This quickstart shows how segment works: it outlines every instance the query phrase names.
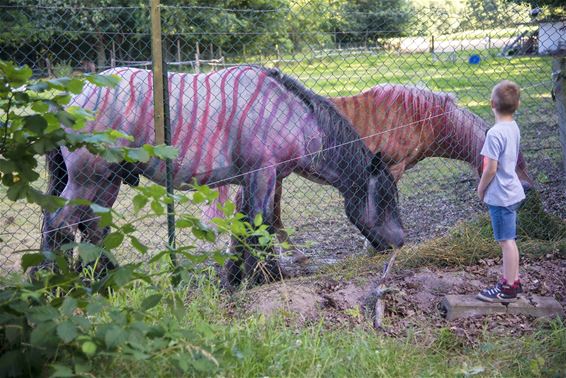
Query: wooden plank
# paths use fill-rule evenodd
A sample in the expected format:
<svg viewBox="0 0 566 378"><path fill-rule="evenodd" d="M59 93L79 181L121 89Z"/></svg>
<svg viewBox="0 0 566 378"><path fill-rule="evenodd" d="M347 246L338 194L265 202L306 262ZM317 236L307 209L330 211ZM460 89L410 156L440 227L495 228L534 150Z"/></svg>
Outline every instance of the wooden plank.
<svg viewBox="0 0 566 378"><path fill-rule="evenodd" d="M463 317L470 317L478 315L503 314L523 314L538 317L543 317L564 316L564 310L558 301L552 297L544 297L535 295L526 297L522 295L517 302L506 305L499 303L493 303L480 301L473 295L446 295L440 304L445 309L447 321Z"/></svg>

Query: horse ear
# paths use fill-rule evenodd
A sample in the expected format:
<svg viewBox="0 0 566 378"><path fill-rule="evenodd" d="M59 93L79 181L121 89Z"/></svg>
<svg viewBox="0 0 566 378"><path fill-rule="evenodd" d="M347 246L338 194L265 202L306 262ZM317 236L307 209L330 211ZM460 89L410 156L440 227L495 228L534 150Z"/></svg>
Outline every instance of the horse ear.
<svg viewBox="0 0 566 378"><path fill-rule="evenodd" d="M371 174L375 175L379 173L379 171L383 170L387 167L382 158L381 152L378 151L374 156L371 161L370 165L368 168Z"/></svg>

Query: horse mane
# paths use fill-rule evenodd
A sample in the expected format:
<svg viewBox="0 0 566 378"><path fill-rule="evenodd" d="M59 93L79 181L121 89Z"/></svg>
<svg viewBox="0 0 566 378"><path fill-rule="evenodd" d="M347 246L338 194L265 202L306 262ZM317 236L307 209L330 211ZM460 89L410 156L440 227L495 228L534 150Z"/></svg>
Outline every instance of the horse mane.
<svg viewBox="0 0 566 378"><path fill-rule="evenodd" d="M390 99L396 99L400 98L405 107L412 105L413 113L410 115L417 120L433 116L440 116L448 105L457 103L455 94L444 92L435 92L424 87L396 84L379 84L368 91L380 102L384 102ZM407 108L404 110L408 111L411 110Z"/></svg>
<svg viewBox="0 0 566 378"><path fill-rule="evenodd" d="M334 104L327 98L319 95L307 88L296 79L283 73L279 70L274 68L270 69L264 68L267 75L275 80L299 99L312 111L314 115L319 127L323 133L323 150L320 154L324 157L333 158L337 156L359 156L353 161L360 161L359 157L362 153L369 159L363 164L368 164L371 153L365 146L354 129L349 120L344 117L336 108Z"/></svg>

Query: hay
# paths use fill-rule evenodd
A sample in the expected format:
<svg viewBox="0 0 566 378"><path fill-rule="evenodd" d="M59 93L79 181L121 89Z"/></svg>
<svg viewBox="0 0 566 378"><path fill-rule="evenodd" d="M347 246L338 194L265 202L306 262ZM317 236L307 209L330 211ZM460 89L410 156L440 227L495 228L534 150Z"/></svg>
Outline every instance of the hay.
<svg viewBox="0 0 566 378"><path fill-rule="evenodd" d="M403 268L436 267L442 268L451 267L460 267L478 264L480 260L497 258L501 256L501 249L493 237L490 219L486 212L474 220L457 223L448 235L415 245L406 245L398 251L396 265ZM544 211L539 193L531 190L519 212L518 245L522 257L537 258L551 255L566 259L566 223L559 218ZM376 272L387 260L390 254L378 254L370 257L357 257L347 259L343 262L322 270L321 274L336 273L341 275L354 277L364 272Z"/></svg>

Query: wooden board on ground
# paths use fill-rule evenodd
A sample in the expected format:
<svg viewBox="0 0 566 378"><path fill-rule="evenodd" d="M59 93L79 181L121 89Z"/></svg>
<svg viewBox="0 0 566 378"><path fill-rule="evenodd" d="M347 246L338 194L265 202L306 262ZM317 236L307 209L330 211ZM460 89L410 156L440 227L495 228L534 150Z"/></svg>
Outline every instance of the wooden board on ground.
<svg viewBox="0 0 566 378"><path fill-rule="evenodd" d="M440 304L446 310L446 319L451 320L463 317L469 317L478 315L501 314L521 314L530 315L536 317L545 317L564 316L564 310L558 301L552 297L545 297L533 295L520 297L518 301L506 305L499 303L492 303L480 301L473 295L446 295Z"/></svg>

